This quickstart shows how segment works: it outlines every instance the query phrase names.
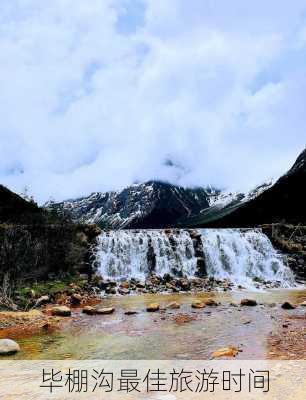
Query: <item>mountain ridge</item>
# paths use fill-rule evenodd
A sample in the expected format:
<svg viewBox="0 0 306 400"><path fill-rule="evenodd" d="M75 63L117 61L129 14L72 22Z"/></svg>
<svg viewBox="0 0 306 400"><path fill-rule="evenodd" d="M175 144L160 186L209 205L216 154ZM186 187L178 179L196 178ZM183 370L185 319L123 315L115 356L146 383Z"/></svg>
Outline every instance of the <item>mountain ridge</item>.
<svg viewBox="0 0 306 400"><path fill-rule="evenodd" d="M224 215L215 215L213 219L204 221L196 221L197 227L214 227L218 228L235 227L251 227L266 224L277 223L306 224L306 193L305 189L306 177L306 149L304 149L298 157L292 167L283 175L270 187L254 198L244 203L239 207Z"/></svg>
<svg viewBox="0 0 306 400"><path fill-rule="evenodd" d="M104 228L116 229L143 228L198 227L249 227L278 222L299 223L306 222L303 192L306 176L306 148L298 157L292 168L276 181L271 180L258 186L249 192L245 193L237 192L226 192L208 187L186 188L165 182L151 180L147 182L132 185L117 192L113 191L104 193L96 192L89 196L57 203L49 203L46 208L70 214L73 221L84 223L95 223Z"/></svg>
<svg viewBox="0 0 306 400"><path fill-rule="evenodd" d="M202 188L189 189L159 181L149 181L144 183L132 185L118 192L109 192L103 193L97 192L93 193L89 196L73 200L69 200L59 203L49 203L46 205L49 210L54 209L60 212L68 212L71 216L73 221L91 223L95 223L103 227L107 227L115 229L124 228L161 228L174 226L178 219L198 214L202 210L209 207L206 190Z"/></svg>

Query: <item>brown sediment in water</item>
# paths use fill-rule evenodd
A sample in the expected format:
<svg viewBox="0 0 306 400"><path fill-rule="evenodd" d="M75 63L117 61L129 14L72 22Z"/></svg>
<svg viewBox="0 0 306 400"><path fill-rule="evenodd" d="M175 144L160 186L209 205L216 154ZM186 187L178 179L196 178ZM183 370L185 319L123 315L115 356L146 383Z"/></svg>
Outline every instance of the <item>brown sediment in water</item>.
<svg viewBox="0 0 306 400"><path fill-rule="evenodd" d="M38 310L33 310L26 312L0 312L0 339L4 338L8 338L15 339L29 337L41 332L54 332L58 328L60 319L55 317L50 317Z"/></svg>
<svg viewBox="0 0 306 400"><path fill-rule="evenodd" d="M274 359L297 360L306 360L306 313L300 314L287 315L278 320L278 330L268 338L268 352L267 359Z"/></svg>
<svg viewBox="0 0 306 400"><path fill-rule="evenodd" d="M188 314L184 314L180 313L180 314L174 316L173 319L175 323L179 325L179 324L183 324L196 320L196 316Z"/></svg>

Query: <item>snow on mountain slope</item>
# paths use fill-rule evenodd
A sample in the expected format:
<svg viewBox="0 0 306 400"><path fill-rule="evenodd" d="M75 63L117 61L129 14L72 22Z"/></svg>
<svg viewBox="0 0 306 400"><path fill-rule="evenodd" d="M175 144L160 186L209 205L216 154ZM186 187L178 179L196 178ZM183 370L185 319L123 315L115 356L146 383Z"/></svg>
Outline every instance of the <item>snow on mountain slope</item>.
<svg viewBox="0 0 306 400"><path fill-rule="evenodd" d="M74 200L68 200L61 203L49 203L45 206L49 209L54 209L60 212L68 212L74 221L89 223L95 223L101 226L115 229L124 228L157 228L161 227L174 226L177 220L181 218L198 214L202 210L208 207L207 194L204 188L188 189L166 183L153 181L150 181L142 184L133 185L118 192L94 193L87 197Z"/></svg>
<svg viewBox="0 0 306 400"><path fill-rule="evenodd" d="M216 213L226 213L243 203L257 196L272 185L272 182L263 184L246 194L235 192L222 192L211 187L190 189L166 183L154 181L150 181L145 183L132 185L118 192L94 193L87 197L56 203L49 203L45 206L58 212L69 214L73 221L85 223L96 223L102 227L114 229L125 228L163 228L193 224Z"/></svg>
<svg viewBox="0 0 306 400"><path fill-rule="evenodd" d="M217 190L211 189L208 192L208 197L209 207L205 209L201 210L200 214L198 215L185 218L179 221L179 226L188 226L192 227L201 226L204 224L207 224L216 219L221 218L237 209L244 204L254 199L273 186L275 179L271 179L263 184L257 186L253 189L248 192L244 193L240 192L224 191Z"/></svg>
<svg viewBox="0 0 306 400"><path fill-rule="evenodd" d="M222 208L227 206L233 203L242 202L246 202L253 199L258 196L266 190L270 188L275 182L275 179L271 179L266 182L262 184L257 186L253 189L248 192L244 193L240 192L222 191L215 191L210 194L208 199L210 207L214 206L218 206Z"/></svg>
<svg viewBox="0 0 306 400"><path fill-rule="evenodd" d="M246 201L236 203L232 202L223 208L211 207L207 210L204 210L196 221L191 222L197 226L210 227L249 227L267 224L283 222L293 224L306 224L305 195L306 169L306 148L297 159L292 168L282 176L271 186L260 188L255 193L251 193Z"/></svg>

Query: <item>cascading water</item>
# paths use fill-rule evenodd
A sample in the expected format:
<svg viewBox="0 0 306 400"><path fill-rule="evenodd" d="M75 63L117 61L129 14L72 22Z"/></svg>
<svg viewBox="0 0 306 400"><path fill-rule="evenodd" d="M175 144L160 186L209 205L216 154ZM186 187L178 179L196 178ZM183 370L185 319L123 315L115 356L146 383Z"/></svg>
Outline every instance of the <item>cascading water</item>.
<svg viewBox="0 0 306 400"><path fill-rule="evenodd" d="M207 275L219 279L227 279L236 284L240 284L246 287L254 287L254 280L260 280L273 282L278 281L282 287L289 287L294 286L294 276L290 269L285 265L283 257L276 252L267 236L257 229L250 230L228 229L218 229L186 230L123 230L103 232L99 237L97 256L99 271L103 277L115 279L135 277L142 280L148 275L153 272L161 276L167 273L177 276L193 277L199 273L197 267L199 257L204 259Z"/></svg>
<svg viewBox="0 0 306 400"><path fill-rule="evenodd" d="M273 247L267 236L257 229L252 230L224 229L207 229L201 231L201 236L208 275L213 276L218 279L228 279L236 284L240 284L246 287L250 287L254 286L254 280L271 281L279 281L282 287L290 287L294 286L294 277L292 271L284 264L284 259Z"/></svg>
<svg viewBox="0 0 306 400"><path fill-rule="evenodd" d="M98 251L97 255L100 273L105 277L112 278L116 278L133 277L143 279L152 271L160 275L167 273L171 273L175 275L183 275L192 276L195 274L197 261L192 240L188 232L183 230L168 236L164 231L150 230L133 231L125 230L104 232L99 236Z"/></svg>

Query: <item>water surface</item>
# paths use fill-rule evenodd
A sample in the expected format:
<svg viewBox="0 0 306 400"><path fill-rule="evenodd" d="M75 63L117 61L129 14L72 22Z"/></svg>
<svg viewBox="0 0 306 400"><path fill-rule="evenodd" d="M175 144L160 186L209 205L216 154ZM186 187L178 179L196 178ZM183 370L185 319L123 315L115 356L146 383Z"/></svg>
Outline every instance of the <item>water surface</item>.
<svg viewBox="0 0 306 400"><path fill-rule="evenodd" d="M210 358L212 352L219 348L231 345L238 347L242 350L237 357L241 359L265 359L268 354L267 339L278 327L280 318L295 313L305 313L305 310L300 307L292 311L281 310L280 304L284 301L300 303L306 299L306 290L289 290L284 289L262 292L250 292L244 291L191 294L158 294L135 296L117 297L101 300L103 306L115 306L115 314L90 316L82 314L80 309L74 309L72 318L65 319L58 331L51 333L46 332L27 338L18 338L21 348L21 352L12 357L16 359L205 359ZM181 308L177 310L162 310L156 313L146 313L146 306L151 302L158 302L162 308L172 301L180 302ZM196 310L191 308L192 300L211 297L222 305ZM260 305L253 307L233 307L230 302L239 303L241 299L246 297L256 299ZM137 315L125 315L124 312L131 309L139 311Z"/></svg>

